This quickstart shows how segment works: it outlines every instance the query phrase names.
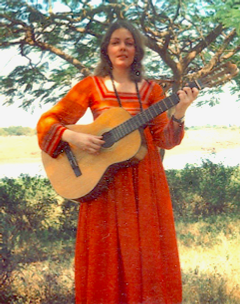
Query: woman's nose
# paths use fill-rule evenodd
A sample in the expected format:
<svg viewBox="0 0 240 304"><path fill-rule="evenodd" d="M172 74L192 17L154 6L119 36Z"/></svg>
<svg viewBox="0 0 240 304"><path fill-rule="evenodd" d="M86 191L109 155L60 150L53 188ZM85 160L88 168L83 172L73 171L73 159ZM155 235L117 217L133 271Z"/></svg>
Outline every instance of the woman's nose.
<svg viewBox="0 0 240 304"><path fill-rule="evenodd" d="M120 45L120 49L125 49L126 46L124 42L121 42Z"/></svg>

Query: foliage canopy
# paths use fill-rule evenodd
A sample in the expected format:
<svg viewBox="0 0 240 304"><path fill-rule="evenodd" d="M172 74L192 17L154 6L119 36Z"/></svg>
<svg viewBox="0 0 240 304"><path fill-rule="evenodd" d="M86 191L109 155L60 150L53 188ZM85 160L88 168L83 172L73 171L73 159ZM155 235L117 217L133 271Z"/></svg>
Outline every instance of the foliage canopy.
<svg viewBox="0 0 240 304"><path fill-rule="evenodd" d="M7 75L0 78L1 92L6 97L5 102L9 104L19 101L24 108L38 101L42 103L55 102L73 85L73 80L77 81L93 72L99 57L98 55L99 45L103 34L111 22L117 19L127 19L134 23L141 31L146 45L146 55L145 63L148 77L153 78L174 79L173 88L175 90L190 78L208 75L212 69L222 63L230 60L235 64L239 65L240 35L240 2L232 0L221 1L217 0L171 0L167 1L159 0L104 0L100 1L76 0L41 0L33 0L29 1L19 0L0 0L0 49L14 48L25 60L25 64L20 64ZM237 91L240 78L236 76L232 91Z"/></svg>

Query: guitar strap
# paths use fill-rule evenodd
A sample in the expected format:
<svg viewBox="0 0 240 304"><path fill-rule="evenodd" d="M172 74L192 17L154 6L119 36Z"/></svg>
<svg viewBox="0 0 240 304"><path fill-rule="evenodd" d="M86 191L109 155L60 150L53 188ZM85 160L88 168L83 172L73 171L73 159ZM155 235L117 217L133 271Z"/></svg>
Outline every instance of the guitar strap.
<svg viewBox="0 0 240 304"><path fill-rule="evenodd" d="M68 143L67 142L65 146L64 144L64 150L66 154L70 164L77 178L78 177L82 175L82 173L78 165L78 163Z"/></svg>
<svg viewBox="0 0 240 304"><path fill-rule="evenodd" d="M113 88L117 99L120 107L123 107L122 104L121 100L117 91L114 81L112 73L111 72L110 76L112 83ZM140 94L138 86L138 84L135 80L135 85L137 94L140 107L141 113L143 110L143 108Z"/></svg>

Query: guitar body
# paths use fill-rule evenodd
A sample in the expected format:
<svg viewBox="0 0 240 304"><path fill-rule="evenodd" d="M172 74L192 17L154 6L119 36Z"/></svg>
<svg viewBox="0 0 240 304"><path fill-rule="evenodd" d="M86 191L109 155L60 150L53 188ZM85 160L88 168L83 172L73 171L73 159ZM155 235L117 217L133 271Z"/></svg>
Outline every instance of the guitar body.
<svg viewBox="0 0 240 304"><path fill-rule="evenodd" d="M173 94L153 104L143 111L132 117L124 108L112 108L106 111L95 120L92 124L86 125L69 125L68 128L77 132L98 135L103 135L105 143L102 147L99 154L93 155L81 150L74 146L71 146L71 151L66 150L56 158L52 158L47 154L42 151L42 160L48 177L53 187L58 194L68 199L79 201L84 201L94 198L108 184L110 177L114 178L114 171L120 167L128 165L136 161L142 160L148 151L144 144L142 131L140 131L142 127L159 115L174 106L179 102L179 95ZM195 80L187 85L192 88L196 87L200 90L205 87L211 87L226 82L239 73L236 65L228 62L212 70L210 74L200 79ZM69 160L69 155L72 152L75 157L73 163L78 165L76 174ZM73 156L70 156L71 161Z"/></svg>
<svg viewBox="0 0 240 304"><path fill-rule="evenodd" d="M88 153L74 146L70 146L75 157L82 175L77 177L74 172L65 153L61 153L57 158L52 158L46 153L42 151L42 161L47 175L53 187L57 193L65 198L78 201L85 201L93 198L107 186L110 176L113 176L113 172L119 168L143 159L147 152L147 148L144 144L143 135L140 130L136 130L114 143L110 148L101 148L100 152L96 155ZM111 108L98 117L94 122L88 125L68 125L67 128L77 132L97 135L101 135L128 120L132 117L127 111L122 108Z"/></svg>

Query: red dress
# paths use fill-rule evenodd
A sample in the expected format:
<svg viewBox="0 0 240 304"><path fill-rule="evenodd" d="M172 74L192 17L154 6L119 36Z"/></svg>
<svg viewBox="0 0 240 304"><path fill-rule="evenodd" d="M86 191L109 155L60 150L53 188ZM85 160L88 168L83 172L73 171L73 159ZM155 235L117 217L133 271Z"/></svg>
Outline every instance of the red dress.
<svg viewBox="0 0 240 304"><path fill-rule="evenodd" d="M75 269L76 303L81 304L174 304L181 303L182 299L181 276L173 214L168 185L159 153L158 147L169 149L181 143L184 131L182 126L178 130L174 130L173 121L168 119L167 114L163 113L156 118L144 131L148 148L148 152L144 159L136 165L120 169L115 175L107 190L91 201L86 203L81 203L76 244ZM39 145L44 151L53 156L61 145L61 136L67 124L75 124L89 106L92 110L94 119L107 109L119 106L114 92L108 90L100 77L88 77L81 81L56 105L49 111L43 114L38 124ZM144 81L140 89L141 100L144 109L163 98L164 94L160 86L153 82ZM133 115L141 111L136 93L119 93L123 107Z"/></svg>

